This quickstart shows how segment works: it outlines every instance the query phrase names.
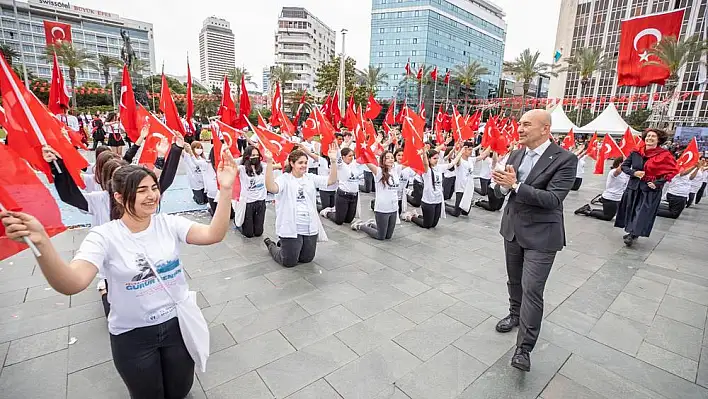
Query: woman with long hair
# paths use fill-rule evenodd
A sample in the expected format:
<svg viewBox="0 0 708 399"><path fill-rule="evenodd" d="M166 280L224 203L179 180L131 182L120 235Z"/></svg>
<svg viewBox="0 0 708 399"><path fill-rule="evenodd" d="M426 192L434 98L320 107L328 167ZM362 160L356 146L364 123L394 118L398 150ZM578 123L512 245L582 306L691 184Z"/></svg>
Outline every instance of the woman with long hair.
<svg viewBox="0 0 708 399"><path fill-rule="evenodd" d="M613 163L612 168L608 174L606 182L606 187L601 196L602 200L602 209L593 209L589 203L574 211L576 215L583 215L606 221L612 220L615 216L622 197L629 181L629 177L622 172L622 168L623 158L616 158Z"/></svg>
<svg viewBox="0 0 708 399"><path fill-rule="evenodd" d="M108 137L107 144L111 149L114 152L120 156L122 156L123 148L125 144L120 126L120 121L117 120L117 114L111 111L107 116L104 126L105 131Z"/></svg>
<svg viewBox="0 0 708 399"><path fill-rule="evenodd" d="M437 150L431 149L423 154L423 160L425 171L423 175L423 191L421 207L422 215L408 215L405 220L412 222L420 227L428 229L436 227L444 211L443 204L442 174L450 165L438 163L440 154Z"/></svg>
<svg viewBox="0 0 708 399"><path fill-rule="evenodd" d="M265 164L259 149L253 146L247 146L244 151L239 170L240 185L241 189L238 203L242 208L243 216L243 220L239 230L246 238L258 237L262 236L264 229L264 224L266 209L266 201L267 191L265 185Z"/></svg>
<svg viewBox="0 0 708 399"><path fill-rule="evenodd" d="M678 172L677 164L672 154L661 146L666 142L668 135L664 130L650 128L644 134L644 145L629 155L622 164L622 171L631 177L629 183L620 203L615 222L615 227L623 228L627 233L623 238L625 245L631 247L638 237L649 237L654 224L661 201L663 186L673 178Z"/></svg>
<svg viewBox="0 0 708 399"><path fill-rule="evenodd" d="M356 215L358 203L359 185L359 181L363 174L358 164L354 162L354 151L350 148L342 148L337 155L337 173L339 184L336 194L334 211L330 208L321 210L320 215L331 220L338 225L345 223L351 223L354 219Z"/></svg>
<svg viewBox="0 0 708 399"><path fill-rule="evenodd" d="M331 168L329 176L325 177L307 173L308 165L308 157L305 152L296 149L289 154L283 174L276 179L273 172L273 162L271 154L265 153L267 163L265 184L268 191L276 195L276 234L280 241L276 243L269 238L264 239L264 243L270 254L275 261L285 267L292 267L300 263L309 263L314 259L317 241L326 241L327 238L317 212L316 203L316 187L321 188L333 184L337 181L338 168ZM338 152L336 144L331 144L328 154L330 158L335 158Z"/></svg>
<svg viewBox="0 0 708 399"><path fill-rule="evenodd" d="M378 240L387 240L392 238L396 223L399 211L400 203L399 195L400 191L400 167L395 166L395 159L392 152L386 150L379 157L379 166L372 164L366 164L367 167L375 177L374 179L376 187L375 194L375 220L364 222L360 221L352 223L351 229L363 231L371 237Z"/></svg>
<svg viewBox="0 0 708 399"><path fill-rule="evenodd" d="M106 133L104 129L104 122L100 117L100 113L97 111L92 121L92 128L93 148L94 151L100 145L104 145L106 142Z"/></svg>
<svg viewBox="0 0 708 399"><path fill-rule="evenodd" d="M313 159L317 160L316 174L320 176L329 176L331 165L331 159L326 155L322 155L312 152L304 142L297 146L302 151L306 153L308 157L308 172L312 174L310 165L313 165L309 162ZM321 212L325 209L335 207L335 202L336 192L338 188L338 182L318 189L320 200L318 204L318 212Z"/></svg>
<svg viewBox="0 0 708 399"><path fill-rule="evenodd" d="M111 203L121 218L91 229L70 262L66 262L54 246L40 222L31 215L18 212L0 212L0 216L9 238L18 241L28 238L35 244L42 255L36 259L49 284L57 291L66 295L75 295L87 288L99 272L105 275L114 289L109 292L112 307L108 322L113 362L132 398L184 398L189 392L193 383L195 363L184 343L175 301L189 300L188 286L179 255L181 244L210 245L222 241L228 231L231 191L236 173L235 163L230 155L225 155L219 169L219 182L223 188L217 213L209 225L203 225L179 216L157 213L161 196L157 177L152 171L140 166L125 166L116 171L111 181L113 192Z"/></svg>

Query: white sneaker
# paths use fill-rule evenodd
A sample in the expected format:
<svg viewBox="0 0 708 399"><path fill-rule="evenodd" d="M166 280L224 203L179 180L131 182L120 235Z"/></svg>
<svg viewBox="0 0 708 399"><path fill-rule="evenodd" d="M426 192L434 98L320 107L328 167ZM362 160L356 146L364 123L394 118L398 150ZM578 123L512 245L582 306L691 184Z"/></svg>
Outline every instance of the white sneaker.
<svg viewBox="0 0 708 399"><path fill-rule="evenodd" d="M357 231L359 230L360 226L364 225L363 224L363 221L359 219L355 219L351 222L350 226L352 230Z"/></svg>
<svg viewBox="0 0 708 399"><path fill-rule="evenodd" d="M366 227L367 226L372 227L376 225L376 223L375 219L370 219L365 222Z"/></svg>
<svg viewBox="0 0 708 399"><path fill-rule="evenodd" d="M320 212L320 216L327 218L331 208L326 208L321 211Z"/></svg>

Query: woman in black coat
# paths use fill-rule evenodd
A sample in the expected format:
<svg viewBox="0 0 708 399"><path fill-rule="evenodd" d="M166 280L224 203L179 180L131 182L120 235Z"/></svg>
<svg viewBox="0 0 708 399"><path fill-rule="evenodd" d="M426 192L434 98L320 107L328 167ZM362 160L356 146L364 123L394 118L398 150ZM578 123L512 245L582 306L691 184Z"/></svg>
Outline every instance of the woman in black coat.
<svg viewBox="0 0 708 399"><path fill-rule="evenodd" d="M623 238L626 246L631 247L638 237L649 237L661 202L663 186L673 178L678 172L677 164L672 154L660 146L666 142L668 136L665 131L658 129L648 129L644 134L644 145L630 154L622 164L622 172L630 176L630 181L619 205L615 223L615 227L624 228L627 233Z"/></svg>

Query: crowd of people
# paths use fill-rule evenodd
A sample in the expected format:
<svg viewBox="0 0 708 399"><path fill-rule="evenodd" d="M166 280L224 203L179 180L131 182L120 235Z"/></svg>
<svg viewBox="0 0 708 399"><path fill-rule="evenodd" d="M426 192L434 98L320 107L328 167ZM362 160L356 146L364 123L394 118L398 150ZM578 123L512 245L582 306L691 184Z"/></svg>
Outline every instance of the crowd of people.
<svg viewBox="0 0 708 399"><path fill-rule="evenodd" d="M136 141L130 143L115 114L88 116L59 115L70 126L92 138L96 161L82 175L87 187L84 191L63 171L62 162L53 148L44 147L44 158L51 166L60 200L92 216L91 229L71 262L65 262L34 216L17 212L2 212L2 221L11 239L29 237L42 253L37 262L52 288L71 296L87 288L96 277L107 317L115 366L133 398L184 397L191 388L195 365L202 367L203 350L188 330L196 329L183 320L182 300L189 297L188 285L179 258L179 244L208 245L222 241L232 224L246 239L263 237L266 223L274 224L276 237L262 238L273 260L286 268L309 262L316 258L317 242L327 241L326 224L346 225L376 240L392 240L397 226L406 221L424 229L436 228L443 217L470 217L473 208L493 212L501 210L505 202L521 216L510 221L505 210L502 228L508 251L524 251L536 246L513 232L523 223L562 221L562 202L568 191L581 189L587 154L587 143L568 151L561 150L550 135L550 115L537 109L520 119L520 142L513 142L504 154L482 147L480 134L467 141L455 141L453 133L444 134L440 143L432 131L424 132L425 148L419 152L425 169L420 174L408 166L403 157L404 141L395 127L389 135L380 130L371 148L377 160L365 162L355 159L355 142L351 133L342 128L328 149L298 133L290 138L296 145L281 164L246 130L237 140L242 156L235 160L227 149L216 155L192 133L188 138L176 133L174 144L164 139L156 146L158 156L153 165L137 165L135 160L150 133L146 126ZM706 159L685 170L679 170L673 155L661 146L667 141L667 133L654 128L644 133L644 145L624 159L615 159L607 176L605 192L574 213L608 221L626 230L625 242L629 247L640 237L649 237L656 216L678 218L685 207L701 201L708 179ZM529 371L528 355L535 343L542 313L542 282L540 303L521 294L521 274L508 265L511 313L496 329L506 333L521 322L519 348L511 365ZM205 226L183 217L158 212L161 197L173 182L180 162L184 165L195 204L208 204L212 220ZM374 192L372 219L362 219L360 193ZM551 234L538 253L554 253L564 245L564 236ZM270 200L274 200L275 221L265 220ZM551 173L563 173L561 188L553 186ZM555 155L562 160L563 168L548 168ZM546 277L554 260L543 259ZM237 180L240 190L234 199L232 188ZM554 151L548 160L542 155Z"/></svg>

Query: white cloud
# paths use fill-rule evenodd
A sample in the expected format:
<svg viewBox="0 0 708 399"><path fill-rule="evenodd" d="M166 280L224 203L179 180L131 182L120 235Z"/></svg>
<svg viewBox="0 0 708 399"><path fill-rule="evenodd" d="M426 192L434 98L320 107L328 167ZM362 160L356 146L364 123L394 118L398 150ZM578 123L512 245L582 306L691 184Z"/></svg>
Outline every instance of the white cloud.
<svg viewBox="0 0 708 399"><path fill-rule="evenodd" d="M235 35L236 64L245 66L253 76L253 80L260 86L262 68L274 62L274 40L279 12L283 6L303 6L337 33L337 52L341 51L341 38L338 32L343 28L348 29L347 40L347 53L357 61L357 67L363 70L368 64L369 56L371 1L327 0L308 0L286 1L279 0L233 1L202 0L196 1L167 1L125 0L108 4L105 0L78 0L75 5L116 13L122 17L153 23L154 30L156 57L158 69L164 60L166 74L186 75L186 54L190 53L190 63L194 76L199 76L199 57L198 36L204 19L213 15L228 19ZM549 62L553 54L557 21L561 0L492 0L503 8L507 15L508 31L505 59L512 59L526 47L542 50L542 57Z"/></svg>

